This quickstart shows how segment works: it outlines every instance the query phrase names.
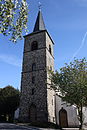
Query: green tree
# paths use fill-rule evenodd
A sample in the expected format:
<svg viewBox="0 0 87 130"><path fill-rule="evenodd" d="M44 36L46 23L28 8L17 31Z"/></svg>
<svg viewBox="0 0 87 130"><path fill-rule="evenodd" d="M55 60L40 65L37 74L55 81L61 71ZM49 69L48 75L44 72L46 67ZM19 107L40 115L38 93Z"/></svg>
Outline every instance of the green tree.
<svg viewBox="0 0 87 130"><path fill-rule="evenodd" d="M28 15L28 5L26 0L0 0L0 33L1 33L6 36L9 35L12 37L9 39L13 42L16 42L18 38L19 39L22 39L22 34L23 30L27 31L27 27Z"/></svg>
<svg viewBox="0 0 87 130"><path fill-rule="evenodd" d="M15 110L17 109L19 105L20 95L19 90L16 89L11 86L8 86L0 90L0 115L4 115L6 117L7 114L9 118L9 121L12 121L13 119Z"/></svg>
<svg viewBox="0 0 87 130"><path fill-rule="evenodd" d="M65 67L61 68L59 73L57 70L54 74L54 72L51 72L52 87L53 89L58 91L58 95L64 100L62 101L65 101L71 105L75 105L77 107L78 113L78 118L80 122L81 126L80 124L80 129L82 129L83 123L83 107L87 105L87 62L85 58L82 59L78 60L79 59L74 59L74 61L69 64L70 65L66 64L65 63Z"/></svg>

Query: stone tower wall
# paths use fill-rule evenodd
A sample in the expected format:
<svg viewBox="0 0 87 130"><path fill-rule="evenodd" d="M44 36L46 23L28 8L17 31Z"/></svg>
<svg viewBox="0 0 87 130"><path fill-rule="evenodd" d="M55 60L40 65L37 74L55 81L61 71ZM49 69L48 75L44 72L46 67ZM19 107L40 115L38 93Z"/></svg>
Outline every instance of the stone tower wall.
<svg viewBox="0 0 87 130"><path fill-rule="evenodd" d="M23 62L22 74L21 87L21 94L20 109L19 120L23 122L29 122L29 111L31 104L34 104L36 106L37 116L37 121L46 122L51 121L49 122L53 122L54 114L54 96L53 98L54 93L53 90L50 90L47 84L47 80L49 82L47 78L47 67L51 65L53 69L54 67L54 65L53 56L50 55L48 45L48 41L51 45L53 44L50 39L46 31L41 31L38 33L34 33L25 37L24 53ZM38 43L38 50L31 51L31 45L33 41L37 41ZM35 63L36 63L36 70L34 71L32 71L32 64ZM35 78L35 82L33 85L32 80L32 76L36 77ZM34 88L34 95L32 95L32 88ZM53 49L52 52L53 54Z"/></svg>
<svg viewBox="0 0 87 130"><path fill-rule="evenodd" d="M51 80L49 79L50 77L49 71L51 68L53 72L54 70L54 59L53 48L53 44L48 34L46 32L46 48L47 46L46 53L46 65L48 69L47 74L47 84L48 82L47 87L47 100L48 108L49 118L48 118L50 122L55 122L55 93L53 89L49 87L51 86L48 84L51 84ZM49 44L51 47L51 53L50 55L49 48Z"/></svg>

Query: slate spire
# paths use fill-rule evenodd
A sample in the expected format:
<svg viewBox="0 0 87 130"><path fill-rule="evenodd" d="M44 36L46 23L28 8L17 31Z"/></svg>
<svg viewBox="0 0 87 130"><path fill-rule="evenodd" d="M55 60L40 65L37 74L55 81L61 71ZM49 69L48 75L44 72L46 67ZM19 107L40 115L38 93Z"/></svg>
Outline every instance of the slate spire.
<svg viewBox="0 0 87 130"><path fill-rule="evenodd" d="M33 32L42 31L43 30L47 30L45 28L45 24L44 23L42 13L40 9L38 13L38 14L34 28Z"/></svg>

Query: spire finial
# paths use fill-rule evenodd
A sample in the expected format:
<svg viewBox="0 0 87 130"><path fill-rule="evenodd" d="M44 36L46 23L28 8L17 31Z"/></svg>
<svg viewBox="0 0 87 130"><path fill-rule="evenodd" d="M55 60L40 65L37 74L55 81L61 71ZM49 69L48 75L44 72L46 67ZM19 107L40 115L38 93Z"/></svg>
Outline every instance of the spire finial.
<svg viewBox="0 0 87 130"><path fill-rule="evenodd" d="M40 3L42 2L38 2L38 7L41 12L41 10L42 4Z"/></svg>

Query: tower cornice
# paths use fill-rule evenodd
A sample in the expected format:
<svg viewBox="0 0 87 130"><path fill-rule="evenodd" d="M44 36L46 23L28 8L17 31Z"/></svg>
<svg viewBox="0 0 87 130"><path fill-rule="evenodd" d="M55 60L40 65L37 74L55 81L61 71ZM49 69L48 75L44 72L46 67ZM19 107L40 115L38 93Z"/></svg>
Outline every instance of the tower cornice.
<svg viewBox="0 0 87 130"><path fill-rule="evenodd" d="M51 37L47 30L43 30L39 31L33 32L29 34L24 36L24 38L28 36L34 35L42 32L46 32L50 38L53 44L54 44L54 42Z"/></svg>

